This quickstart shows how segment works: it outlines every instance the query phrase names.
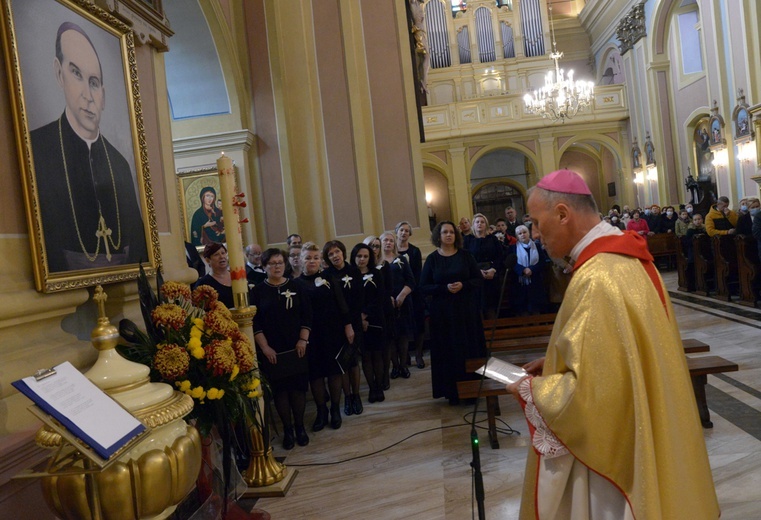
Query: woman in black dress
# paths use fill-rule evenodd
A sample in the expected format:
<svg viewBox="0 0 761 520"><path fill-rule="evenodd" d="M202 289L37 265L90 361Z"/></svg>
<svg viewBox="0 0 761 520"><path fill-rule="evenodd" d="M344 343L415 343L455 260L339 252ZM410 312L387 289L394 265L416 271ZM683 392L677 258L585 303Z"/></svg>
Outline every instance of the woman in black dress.
<svg viewBox="0 0 761 520"><path fill-rule="evenodd" d="M482 213L476 213L472 221L472 234L464 237L464 248L472 254L475 259L484 279L484 285L480 292L480 307L484 318L493 319L497 317L499 299L504 265L505 253L504 247L496 236L488 233L489 225L487 218Z"/></svg>
<svg viewBox="0 0 761 520"><path fill-rule="evenodd" d="M355 334L354 342L352 346L355 353L349 361L348 367L344 367L346 372L343 376L342 381L345 398L344 414L348 415L360 415L363 411L363 405L359 394L360 382L360 370L358 361L361 357L361 352L363 347L362 320L362 308L364 296L361 274L355 266L346 262L346 249L344 244L336 239L326 243L323 248L323 257L328 259L329 266L326 272L334 278L339 284L350 313L352 326Z"/></svg>
<svg viewBox="0 0 761 520"><path fill-rule="evenodd" d="M330 426L336 430L343 424L340 409L340 400L342 388L342 370L336 359L343 345L354 343L354 332L349 311L340 288L339 283L328 274L320 272L321 252L318 246L310 241L302 245L301 259L302 273L298 280L300 288L309 296L313 314L312 327L308 354L310 382L313 397L317 407L317 416L312 428L316 432L322 430L328 422L328 410L326 405L325 378L328 378L328 390L331 402L330 415Z"/></svg>
<svg viewBox="0 0 761 520"><path fill-rule="evenodd" d="M407 260L409 264L413 274L416 286L419 286L422 269L422 254L420 249L408 241L412 234L412 228L410 223L406 221L401 221L395 227L395 232L397 239L397 251L400 256L404 256ZM410 296L413 309L413 315L415 323L414 337L416 361L416 364L419 369L425 368L425 364L423 358L423 345L425 333L425 301L423 295L417 290L413 290ZM407 360L411 357L407 354ZM412 364L408 360L407 364Z"/></svg>
<svg viewBox="0 0 761 520"><path fill-rule="evenodd" d="M405 257L399 256L396 247L396 236L390 232L385 232L380 237L383 261L389 263L389 270L392 304L394 309L393 332L389 340L384 363L388 372L389 365L393 364L390 374L391 379L411 377L406 363L409 339L414 337L415 327L412 304L408 296L415 289L414 275Z"/></svg>
<svg viewBox="0 0 761 520"><path fill-rule="evenodd" d="M383 388L384 374L384 350L387 342L386 331L386 314L385 307L388 303L388 295L382 269L374 265L374 259L372 249L364 243L355 245L351 253L351 264L357 267L360 273L363 287L363 303L361 313L363 336L362 367L369 387L369 394L368 399L370 403L385 401Z"/></svg>
<svg viewBox="0 0 761 520"><path fill-rule="evenodd" d="M432 242L438 249L427 257L421 276L421 292L432 296L430 310L431 328L431 373L433 398L446 397L451 405L458 404L457 381L469 379L464 365L467 359L484 357L486 353L482 322L476 299L477 291L483 284L483 277L473 256L462 248L462 239L454 223L450 221L444 221L437 224L432 233Z"/></svg>
<svg viewBox="0 0 761 520"><path fill-rule="evenodd" d="M193 286L194 290L197 286L206 285L210 286L218 292L219 300L229 308L234 308L234 300L232 288L231 276L228 267L228 253L224 244L216 242L212 242L204 247L203 256L210 266L211 272L198 279Z"/></svg>
<svg viewBox="0 0 761 520"><path fill-rule="evenodd" d="M308 366L306 354L310 334L312 315L309 299L296 282L285 277L285 253L278 249L268 249L263 253L261 261L267 275L265 281L255 286L252 292L251 304L258 308L254 323L254 336L261 370L267 377L273 391L275 406L284 428L283 447L288 450L294 447L294 441L303 447L310 442L304 426L304 417L308 379Z"/></svg>

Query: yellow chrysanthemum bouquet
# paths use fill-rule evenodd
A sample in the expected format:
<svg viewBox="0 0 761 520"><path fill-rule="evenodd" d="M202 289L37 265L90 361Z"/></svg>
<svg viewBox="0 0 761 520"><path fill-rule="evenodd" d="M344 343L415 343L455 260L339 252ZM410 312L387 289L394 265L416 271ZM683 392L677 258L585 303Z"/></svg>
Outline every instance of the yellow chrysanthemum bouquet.
<svg viewBox="0 0 761 520"><path fill-rule="evenodd" d="M159 283L158 299L151 289L146 278L142 274L139 280L141 305L147 332L142 332L130 320L121 320L120 333L129 344L118 349L126 358L150 366L152 380L169 383L195 400L195 407L187 419L196 419L195 424L202 436L208 435L215 424L224 438L223 431L245 419L250 424L262 424L257 398L263 395L263 388L258 370L254 369L254 351L249 337L240 331L229 310L219 301L217 291L208 286L201 286L192 291L187 284L172 282Z"/></svg>

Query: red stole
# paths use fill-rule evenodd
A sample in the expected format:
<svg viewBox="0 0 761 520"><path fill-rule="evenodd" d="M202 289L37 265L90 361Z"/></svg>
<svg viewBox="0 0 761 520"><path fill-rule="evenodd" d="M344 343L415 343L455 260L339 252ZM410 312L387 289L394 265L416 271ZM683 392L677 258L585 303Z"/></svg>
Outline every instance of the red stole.
<svg viewBox="0 0 761 520"><path fill-rule="evenodd" d="M647 241L644 237L633 231L627 231L622 235L612 235L601 237L595 240L582 251L574 265L574 271L579 268L588 260L600 253L611 253L629 256L639 259L657 291L661 301L667 313L666 300L657 270L654 264L654 260L648 249Z"/></svg>

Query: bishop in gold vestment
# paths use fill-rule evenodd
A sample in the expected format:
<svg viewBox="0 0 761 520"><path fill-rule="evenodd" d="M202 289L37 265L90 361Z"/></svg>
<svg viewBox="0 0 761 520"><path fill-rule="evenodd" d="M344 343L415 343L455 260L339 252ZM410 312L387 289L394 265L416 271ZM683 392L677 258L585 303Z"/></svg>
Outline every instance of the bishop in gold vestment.
<svg viewBox="0 0 761 520"><path fill-rule="evenodd" d="M702 432L680 336L668 294L648 252L646 241L634 233L624 233L599 220L599 216L575 203L585 193L570 176L572 195L563 203L563 197L536 190L529 196L529 210L535 221L534 228L553 257L558 252L575 260L574 274L557 317L540 376L527 378L509 388L521 398L531 427L532 443L527 463L521 511L521 519L711 519L719 518L719 510Z"/></svg>

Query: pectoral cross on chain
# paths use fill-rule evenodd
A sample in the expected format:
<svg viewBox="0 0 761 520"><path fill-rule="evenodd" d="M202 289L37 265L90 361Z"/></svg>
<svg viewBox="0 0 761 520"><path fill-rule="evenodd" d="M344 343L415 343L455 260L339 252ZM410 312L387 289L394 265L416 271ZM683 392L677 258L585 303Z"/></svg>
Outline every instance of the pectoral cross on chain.
<svg viewBox="0 0 761 520"><path fill-rule="evenodd" d="M112 230L107 227L105 221L104 217L101 215L99 219L99 223L98 228L96 232L96 236L100 242L101 237L104 241L106 256L107 260L110 261L112 256L109 249L109 238L112 234Z"/></svg>

